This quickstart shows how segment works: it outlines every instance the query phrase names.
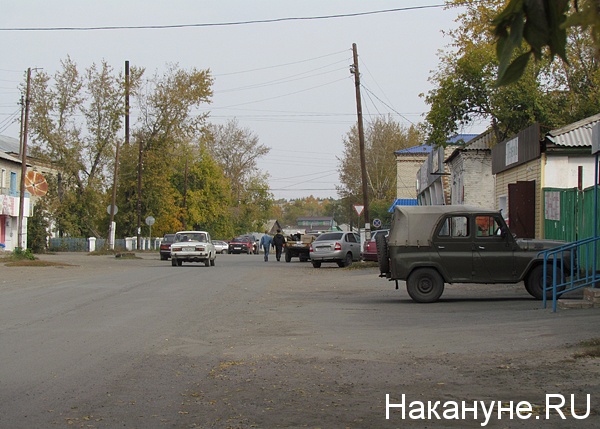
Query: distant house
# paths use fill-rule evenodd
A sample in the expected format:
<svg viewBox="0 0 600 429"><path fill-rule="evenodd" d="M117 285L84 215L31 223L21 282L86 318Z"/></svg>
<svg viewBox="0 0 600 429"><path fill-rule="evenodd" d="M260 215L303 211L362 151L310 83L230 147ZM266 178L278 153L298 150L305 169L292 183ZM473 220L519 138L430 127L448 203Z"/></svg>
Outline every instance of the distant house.
<svg viewBox="0 0 600 429"><path fill-rule="evenodd" d="M307 232L314 231L327 231L336 229L337 224L333 217L301 217L296 219L298 230L303 230Z"/></svg>
<svg viewBox="0 0 600 429"><path fill-rule="evenodd" d="M20 202L20 187L22 164L20 153L20 144L17 139L7 136L0 136L0 245L4 244L5 250L12 250L16 247L20 247L17 242L18 238L18 222ZM27 156L27 173L36 172L34 177L47 179L51 176L57 177L59 173L55 168L29 156ZM45 196L37 195L31 195L26 190L24 205L22 238L24 242L21 247L26 247L27 233L27 220L33 211L37 201ZM52 228L51 224L50 232L52 236Z"/></svg>
<svg viewBox="0 0 600 429"><path fill-rule="evenodd" d="M464 147L469 141L478 136L475 134L458 134L448 140L446 147L433 148L428 155L426 160L422 163L416 175L417 191L417 198L420 205L447 205L451 204L451 188L449 167L444 162L456 148Z"/></svg>
<svg viewBox="0 0 600 429"><path fill-rule="evenodd" d="M0 150L0 250L13 251L16 247L25 247L27 235L27 219L29 215L30 202L28 192L24 201L24 212L22 226L22 238L24 243L20 246L18 242L18 229L20 202L20 183L22 163L19 159Z"/></svg>
<svg viewBox="0 0 600 429"><path fill-rule="evenodd" d="M283 229L278 220L273 219L268 221L267 222L261 231L261 233L265 231L272 235L277 233L278 230L283 230Z"/></svg>
<svg viewBox="0 0 600 429"><path fill-rule="evenodd" d="M450 176L450 204L457 205L473 205L491 209L495 209L494 182L491 166L491 148L496 141L491 129L474 138L464 145L455 147L448 157L444 162L449 166Z"/></svg>
<svg viewBox="0 0 600 429"><path fill-rule="evenodd" d="M415 182L415 176L433 149L431 145L422 145L395 151L397 176L396 195L396 200L415 200L416 204L417 192Z"/></svg>

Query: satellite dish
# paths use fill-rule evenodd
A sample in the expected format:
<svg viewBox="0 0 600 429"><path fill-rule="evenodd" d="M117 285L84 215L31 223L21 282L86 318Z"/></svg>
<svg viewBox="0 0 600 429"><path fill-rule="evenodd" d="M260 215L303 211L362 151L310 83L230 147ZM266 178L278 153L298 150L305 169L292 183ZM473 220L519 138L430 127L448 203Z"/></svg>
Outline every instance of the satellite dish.
<svg viewBox="0 0 600 429"><path fill-rule="evenodd" d="M25 187L28 192L33 196L41 197L47 194L48 188L48 184L46 180L42 174L36 171L28 171L25 176Z"/></svg>

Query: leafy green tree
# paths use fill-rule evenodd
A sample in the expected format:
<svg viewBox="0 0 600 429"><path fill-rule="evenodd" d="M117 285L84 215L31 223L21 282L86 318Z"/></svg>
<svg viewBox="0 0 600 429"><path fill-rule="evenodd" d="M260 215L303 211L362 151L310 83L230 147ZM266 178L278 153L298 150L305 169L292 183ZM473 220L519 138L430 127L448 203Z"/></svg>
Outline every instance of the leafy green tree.
<svg viewBox="0 0 600 429"><path fill-rule="evenodd" d="M514 135L524 128L536 122L548 128L555 128L585 117L598 108L598 67L593 58L593 45L588 35L573 33L570 39L576 53L572 58L572 67L566 68L547 58L527 63L520 78L511 85L497 86L498 65L495 47L497 37L490 31L489 23L501 8L502 2L493 0L486 2L467 2L465 12L458 17L458 29L449 32L452 41L448 49L440 55L439 67L430 78L433 88L425 96L425 100L431 107L426 117L425 130L428 136L428 142L437 146L444 146L449 137L460 132L462 128L477 122L488 122L495 133L498 142Z"/></svg>
<svg viewBox="0 0 600 429"><path fill-rule="evenodd" d="M597 0L510 0L492 22L494 33L497 37L497 56L499 61L498 74L498 85L505 85L515 82L522 77L531 58L538 60L545 58L551 62L556 56L562 59L565 63L569 64L572 57L568 53L573 45L569 42L569 33L586 32L590 36L594 52L594 57L598 58L600 53L600 5Z"/></svg>
<svg viewBox="0 0 600 429"><path fill-rule="evenodd" d="M53 216L60 234L79 236L93 234L98 236L101 225L103 197L107 184L107 171L114 157L114 149L120 127L119 120L123 107L119 81L108 64L104 62L99 66L92 65L82 77L72 59L68 58L62 62L62 69L55 74L53 78L43 71L37 71L32 79L30 116L31 154L41 160L52 164L61 173L58 181L59 191L55 196ZM85 119L83 125L80 119L82 115Z"/></svg>
<svg viewBox="0 0 600 429"><path fill-rule="evenodd" d="M50 235L49 232L50 223L48 219L48 213L45 200L42 198L37 201L34 207L32 216L27 219L27 248L30 249L34 253L43 253L48 249L47 241Z"/></svg>
<svg viewBox="0 0 600 429"><path fill-rule="evenodd" d="M134 142L128 146L124 146L121 157L118 194L119 210L117 222L117 232L122 235L136 235L138 218L138 194L137 190L140 146L142 151L142 193L140 203L140 218L144 219L151 214L156 220L152 235L160 235L190 226L198 220L192 216L199 210L193 204L198 201L187 197L187 191L183 188L186 182L176 179L185 172L185 159L193 172L195 163L200 159L199 142L205 139L206 114L198 115L195 109L210 101L212 94L212 79L208 70L183 70L174 65L169 65L166 72L162 75L155 74L135 96L142 113L133 133ZM189 188L192 193L197 190Z"/></svg>

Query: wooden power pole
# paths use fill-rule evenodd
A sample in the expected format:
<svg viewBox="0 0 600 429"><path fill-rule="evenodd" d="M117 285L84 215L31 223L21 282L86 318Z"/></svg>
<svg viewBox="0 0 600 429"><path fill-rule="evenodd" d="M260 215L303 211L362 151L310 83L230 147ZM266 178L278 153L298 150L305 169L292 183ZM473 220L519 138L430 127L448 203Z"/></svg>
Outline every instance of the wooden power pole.
<svg viewBox="0 0 600 429"><path fill-rule="evenodd" d="M359 71L357 47L356 43L353 43L353 65L351 71L354 75L356 98L359 141L360 163L361 167L362 187L364 211L363 210L366 233L369 234L370 228L369 208L368 199L368 187L366 166L365 153L364 126L363 128L362 108L360 86L360 75Z"/></svg>
<svg viewBox="0 0 600 429"><path fill-rule="evenodd" d="M28 120L30 101L30 92L31 68L27 68L27 75L24 121L22 125L22 139L21 150L22 164L20 182L20 198L19 205L18 228L17 241L18 239L17 247L21 249L25 249L27 243L23 243L23 222L24 212L25 190L25 178L27 170L27 144L28 124Z"/></svg>
<svg viewBox="0 0 600 429"><path fill-rule="evenodd" d="M108 239L110 250L114 249L115 243L115 233L116 235L114 219L116 207L116 201L118 181L119 156L120 152L120 144L118 138L116 142L114 173L113 181L112 200L110 210L109 241ZM125 144L129 144L129 61L125 61Z"/></svg>

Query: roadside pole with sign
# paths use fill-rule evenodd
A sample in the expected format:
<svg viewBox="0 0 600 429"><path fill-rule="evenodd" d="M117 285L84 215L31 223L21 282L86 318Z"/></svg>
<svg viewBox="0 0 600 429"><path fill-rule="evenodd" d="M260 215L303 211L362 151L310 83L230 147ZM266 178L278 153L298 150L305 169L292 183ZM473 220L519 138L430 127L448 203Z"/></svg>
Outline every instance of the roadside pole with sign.
<svg viewBox="0 0 600 429"><path fill-rule="evenodd" d="M152 248L152 234L151 232L152 226L155 222L155 218L151 216L147 216L145 219L145 223L149 226L149 248Z"/></svg>
<svg viewBox="0 0 600 429"><path fill-rule="evenodd" d="M358 217L357 226L358 224L358 234L360 238L361 236L360 230L361 232L360 225L360 217L364 209L364 205L354 205L354 208L357 213ZM361 250L363 246L362 242L362 238L361 240Z"/></svg>
<svg viewBox="0 0 600 429"><path fill-rule="evenodd" d="M110 250L114 250L115 244L116 222L113 220L109 226L108 245ZM118 210L117 206L115 205L109 205L107 208L107 213L113 217L117 214Z"/></svg>

